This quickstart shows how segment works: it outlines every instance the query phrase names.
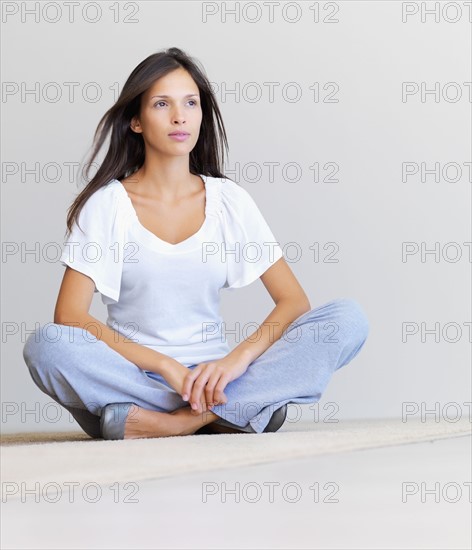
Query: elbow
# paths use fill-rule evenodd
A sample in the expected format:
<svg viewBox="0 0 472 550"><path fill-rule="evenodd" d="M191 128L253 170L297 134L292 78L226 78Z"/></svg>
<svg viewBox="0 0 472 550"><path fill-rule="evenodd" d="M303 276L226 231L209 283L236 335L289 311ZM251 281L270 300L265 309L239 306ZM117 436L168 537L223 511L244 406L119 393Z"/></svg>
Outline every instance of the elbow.
<svg viewBox="0 0 472 550"><path fill-rule="evenodd" d="M54 323L56 324L76 326L82 326L85 322L83 312L79 313L70 311L65 312L55 311L54 316Z"/></svg>
<svg viewBox="0 0 472 550"><path fill-rule="evenodd" d="M301 314L305 313L311 310L312 308L309 300L307 295L306 294L302 288L301 292L297 293L292 299L292 303L296 304L297 309L301 312Z"/></svg>
<svg viewBox="0 0 472 550"><path fill-rule="evenodd" d="M53 318L54 320L53 322L56 324L66 324L66 319L68 319L72 318L72 316L60 310L56 307Z"/></svg>
<svg viewBox="0 0 472 550"><path fill-rule="evenodd" d="M66 319L70 319L72 317L65 317L64 315L60 315L54 314L54 324L67 325L68 321L66 321Z"/></svg>
<svg viewBox="0 0 472 550"><path fill-rule="evenodd" d="M53 322L56 324L63 324L63 317L59 311L58 313L57 307L55 311L54 310Z"/></svg>
<svg viewBox="0 0 472 550"><path fill-rule="evenodd" d="M308 298L306 295L297 295L290 297L285 297L282 301L290 305L290 307L294 309L299 316L311 310L312 308Z"/></svg>
<svg viewBox="0 0 472 550"><path fill-rule="evenodd" d="M304 291L302 294L297 296L294 301L297 305L298 310L300 313L300 315L309 312L312 308L312 307L308 298L308 297Z"/></svg>
<svg viewBox="0 0 472 550"><path fill-rule="evenodd" d="M305 301L300 302L300 308L301 314L307 313L307 312L311 311L312 308L310 303L308 299L304 300Z"/></svg>

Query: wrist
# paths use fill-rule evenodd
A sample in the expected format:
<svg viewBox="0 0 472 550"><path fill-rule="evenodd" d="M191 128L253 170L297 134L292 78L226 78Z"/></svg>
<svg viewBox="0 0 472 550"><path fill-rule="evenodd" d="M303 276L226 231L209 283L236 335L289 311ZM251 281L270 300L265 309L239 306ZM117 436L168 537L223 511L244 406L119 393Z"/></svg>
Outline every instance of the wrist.
<svg viewBox="0 0 472 550"><path fill-rule="evenodd" d="M246 368L250 365L253 360L249 351L244 349L239 350L236 348L226 356L232 363L237 365L242 368Z"/></svg>
<svg viewBox="0 0 472 550"><path fill-rule="evenodd" d="M180 363L174 359L168 358L168 360L161 363L160 368L160 375L165 379L167 383L172 386L179 394L182 388L184 377L188 373L188 369Z"/></svg>

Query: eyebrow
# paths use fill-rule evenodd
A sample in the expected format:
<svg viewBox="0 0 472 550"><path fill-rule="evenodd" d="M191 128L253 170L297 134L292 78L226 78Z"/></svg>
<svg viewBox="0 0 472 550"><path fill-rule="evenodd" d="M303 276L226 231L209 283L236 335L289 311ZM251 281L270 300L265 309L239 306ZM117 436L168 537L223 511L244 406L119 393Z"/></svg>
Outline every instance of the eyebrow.
<svg viewBox="0 0 472 550"><path fill-rule="evenodd" d="M169 98L172 96L164 95L154 95L156 96L152 96L151 99L158 98ZM185 97L183 98L194 97L198 97L198 94L188 94L182 97Z"/></svg>

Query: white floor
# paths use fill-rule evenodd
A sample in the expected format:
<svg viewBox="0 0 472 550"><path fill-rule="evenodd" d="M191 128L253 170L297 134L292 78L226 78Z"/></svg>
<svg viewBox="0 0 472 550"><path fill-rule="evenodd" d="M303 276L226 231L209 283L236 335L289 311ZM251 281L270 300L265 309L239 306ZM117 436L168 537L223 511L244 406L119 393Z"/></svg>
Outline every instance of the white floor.
<svg viewBox="0 0 472 550"><path fill-rule="evenodd" d="M1 548L86 549L230 549L386 549L468 549L472 547L471 500L472 437L464 436L433 441L334 454L281 462L139 482L135 487L117 486L115 492L104 486L101 497L94 503L97 491L91 485L88 494L76 493L72 503L68 502L69 493L63 491L56 502L34 501L34 496L2 502Z"/></svg>

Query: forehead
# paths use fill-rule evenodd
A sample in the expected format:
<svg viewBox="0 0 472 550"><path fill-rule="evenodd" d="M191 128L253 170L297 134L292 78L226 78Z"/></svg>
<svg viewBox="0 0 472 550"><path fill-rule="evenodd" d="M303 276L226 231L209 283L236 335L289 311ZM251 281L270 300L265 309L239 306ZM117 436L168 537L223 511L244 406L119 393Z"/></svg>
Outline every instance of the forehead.
<svg viewBox="0 0 472 550"><path fill-rule="evenodd" d="M199 91L197 85L191 76L186 70L179 68L156 80L146 92L146 97L151 97L155 95L166 95L172 98L179 98L191 94L195 94L199 95Z"/></svg>

